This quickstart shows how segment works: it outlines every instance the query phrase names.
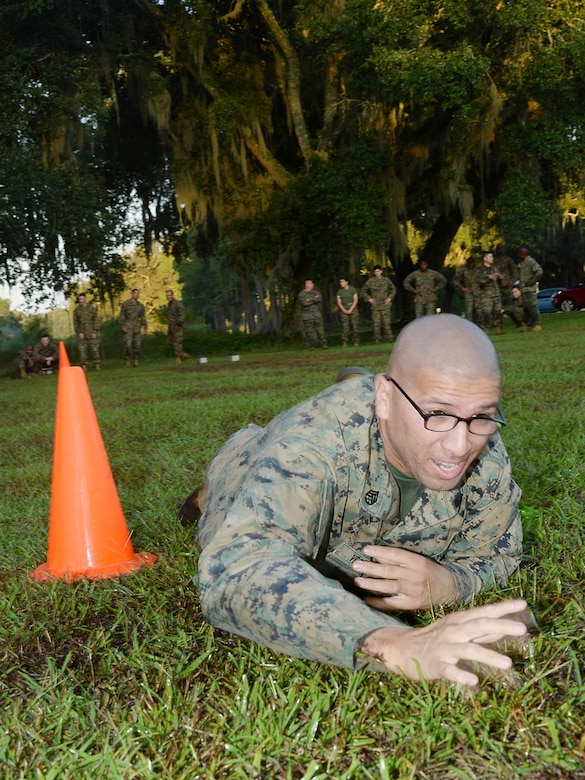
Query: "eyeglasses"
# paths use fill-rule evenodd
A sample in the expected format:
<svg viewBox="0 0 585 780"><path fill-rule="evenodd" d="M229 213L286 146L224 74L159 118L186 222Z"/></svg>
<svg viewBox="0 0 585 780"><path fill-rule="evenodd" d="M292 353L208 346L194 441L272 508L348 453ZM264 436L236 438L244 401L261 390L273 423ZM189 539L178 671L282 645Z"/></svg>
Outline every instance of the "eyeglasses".
<svg viewBox="0 0 585 780"><path fill-rule="evenodd" d="M461 422L465 423L470 433L476 435L488 436L493 434L497 431L499 427L506 425L505 421L502 416L495 418L480 414L466 418L455 415L451 415L438 411L426 413L417 405L396 381L390 377L386 377L387 381L390 381L408 401L424 420L424 428L433 432L447 432L453 429Z"/></svg>

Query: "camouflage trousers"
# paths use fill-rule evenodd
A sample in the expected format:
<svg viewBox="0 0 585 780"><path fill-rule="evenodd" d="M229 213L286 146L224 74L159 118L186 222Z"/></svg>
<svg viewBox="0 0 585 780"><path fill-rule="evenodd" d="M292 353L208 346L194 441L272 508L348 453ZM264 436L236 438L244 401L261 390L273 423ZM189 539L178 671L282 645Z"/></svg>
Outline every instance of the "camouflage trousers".
<svg viewBox="0 0 585 780"><path fill-rule="evenodd" d="M359 316L357 306L349 315L341 312L342 338L342 341L345 346L348 342L350 337L350 332L353 339L353 343L357 346L359 342L358 332Z"/></svg>
<svg viewBox="0 0 585 780"><path fill-rule="evenodd" d="M100 341L98 337L94 339L90 338L78 339L78 345L80 357L80 362L83 367L87 364L88 348L93 360L95 364L100 362Z"/></svg>
<svg viewBox="0 0 585 780"><path fill-rule="evenodd" d="M182 357L184 353L183 346L184 328L181 326L172 326L174 327L169 327L167 337L167 344L173 351L175 357Z"/></svg>
<svg viewBox="0 0 585 780"><path fill-rule="evenodd" d="M417 294L414 298L415 317L418 318L424 316L436 314L437 302L437 297L427 298L422 298Z"/></svg>
<svg viewBox="0 0 585 780"><path fill-rule="evenodd" d="M142 340L142 336L141 327L133 328L127 327L127 331L124 335L124 360L138 360L140 356L140 352Z"/></svg>
<svg viewBox="0 0 585 780"><path fill-rule="evenodd" d="M524 311L525 321L527 327L532 327L540 324L540 313L538 307L536 291L522 290L521 300Z"/></svg>
<svg viewBox="0 0 585 780"><path fill-rule="evenodd" d="M374 341L377 342L380 340L381 330L388 341L393 341L394 337L391 325L391 321L390 306L385 304L374 304L371 309L373 328Z"/></svg>
<svg viewBox="0 0 585 780"><path fill-rule="evenodd" d="M324 332L322 319L321 317L315 318L314 317L308 318L303 317L301 321L303 334L309 347L312 347L319 343L323 346L327 344Z"/></svg>
<svg viewBox="0 0 585 780"><path fill-rule="evenodd" d="M497 328L501 328L503 319L501 299L498 297L481 297L476 301L478 324L484 329L493 326Z"/></svg>

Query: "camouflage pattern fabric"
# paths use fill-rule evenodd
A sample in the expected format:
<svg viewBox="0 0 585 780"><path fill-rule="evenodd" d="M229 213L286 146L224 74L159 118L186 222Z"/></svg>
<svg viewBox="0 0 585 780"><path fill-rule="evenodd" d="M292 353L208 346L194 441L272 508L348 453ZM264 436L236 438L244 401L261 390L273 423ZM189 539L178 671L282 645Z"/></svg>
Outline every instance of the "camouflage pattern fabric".
<svg viewBox="0 0 585 780"><path fill-rule="evenodd" d="M499 280L499 284L501 295L502 304L505 309L511 303L511 295L510 291L514 283L518 281L518 273L516 264L510 256L506 255L500 255L494 254L494 262L493 266L496 270L503 278Z"/></svg>
<svg viewBox="0 0 585 780"><path fill-rule="evenodd" d="M418 269L409 274L404 280L403 285L405 290L415 293L414 300L415 316L418 317L429 315L434 315L436 312L438 297L438 293L446 284L446 279L440 272L428 268L424 271Z"/></svg>
<svg viewBox="0 0 585 780"><path fill-rule="evenodd" d="M394 337L391 325L391 305L384 302L389 298L394 299L396 294L396 288L392 281L384 276L378 277L373 276L368 279L363 288L362 293L364 300L368 301L373 298L375 302L371 306L374 340L378 342L382 331L388 340L393 342Z"/></svg>
<svg viewBox="0 0 585 780"><path fill-rule="evenodd" d="M538 307L537 300L538 282L542 276L543 270L539 263L529 255L517 265L518 271L519 283L522 295L522 301L526 325L532 327L540 324L540 313Z"/></svg>
<svg viewBox="0 0 585 780"><path fill-rule="evenodd" d="M297 298L301 311L301 324L303 333L308 346L311 347L319 343L323 346L327 344L323 326L322 308L321 310L322 300L321 293L314 289L312 290L303 290L299 293Z"/></svg>
<svg viewBox="0 0 585 780"><path fill-rule="evenodd" d="M463 299L464 305L465 318L471 321L475 321L474 305L473 284L474 269L465 264L457 267L454 279L454 288L456 293Z"/></svg>
<svg viewBox="0 0 585 780"><path fill-rule="evenodd" d="M210 624L259 642L282 653L351 668L381 668L359 652L361 640L373 630L386 626L404 626L397 618L369 607L355 594L343 588L351 562L368 542L396 546L433 558L452 571L457 584L458 602L466 602L486 587L503 586L520 561L522 533L518 511L520 490L512 478L507 452L498 434L489 439L461 488L445 492L425 490L405 517L399 517L399 490L387 464L374 411L374 380L369 374L344 381L276 417L265 429L252 425L230 437L211 464L206 475L207 498L199 528L200 554L198 578L203 615Z"/></svg>
<svg viewBox="0 0 585 780"><path fill-rule="evenodd" d="M123 302L118 320L119 324L127 329L124 335L124 358L127 360L133 359L137 360L140 355L142 336L142 328L146 329L147 325L144 306L140 301L130 298Z"/></svg>
<svg viewBox="0 0 585 780"><path fill-rule="evenodd" d="M35 370L38 372L44 367L48 365L47 358L53 358L50 366L57 370L59 361L59 354L57 345L50 341L46 346L40 342L34 347L33 356L35 364Z"/></svg>
<svg viewBox="0 0 585 780"><path fill-rule="evenodd" d="M184 355L183 346L184 329L185 317L185 311L182 302L174 298L167 304L168 333L167 338L168 345L173 349L175 357L180 358Z"/></svg>
<svg viewBox="0 0 585 780"><path fill-rule="evenodd" d="M476 282L478 291L475 303L477 312L478 323L482 328L487 329L492 325L497 328L501 328L502 322L502 304L499 285L497 279L489 279L490 275L494 275L496 271L494 267L483 264L476 270Z"/></svg>
<svg viewBox="0 0 585 780"><path fill-rule="evenodd" d="M35 369L34 352L28 353L25 348L17 352L17 355L7 370L7 374L9 377L14 379L25 378L27 374L33 374Z"/></svg>
<svg viewBox="0 0 585 780"><path fill-rule="evenodd" d="M100 322L98 312L92 304L86 304L85 306L79 305L75 307L73 319L75 333L84 335L83 339L78 338L78 346L80 354L80 362L83 367L87 364L88 346L91 352L92 360L96 363L100 363L100 340L99 336ZM91 337L95 332L96 338Z"/></svg>

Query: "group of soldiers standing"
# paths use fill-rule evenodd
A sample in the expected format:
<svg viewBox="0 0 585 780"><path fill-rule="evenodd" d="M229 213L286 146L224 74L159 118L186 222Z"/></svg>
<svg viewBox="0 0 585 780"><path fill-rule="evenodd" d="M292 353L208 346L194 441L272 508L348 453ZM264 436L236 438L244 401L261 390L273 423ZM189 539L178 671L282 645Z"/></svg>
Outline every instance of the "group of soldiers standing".
<svg viewBox="0 0 585 780"><path fill-rule="evenodd" d="M506 253L503 244L498 244L494 252L486 251L483 255L481 264L477 267L474 260L470 258L457 270L454 281L455 290L463 299L466 318L471 320L487 331L493 326L497 335L501 333L504 314L507 314L515 325L533 331L541 331L540 316L537 301L538 284L543 272L542 268L536 260L530 256L527 247L523 246L518 249L516 262Z"/></svg>
<svg viewBox="0 0 585 780"><path fill-rule="evenodd" d="M379 265L375 265L372 276L364 284L361 292L363 300L370 304L372 320L374 343L378 344L383 336L388 342L393 342L394 338L391 321L391 307L396 294L396 287L392 280L384 275L384 269ZM418 268L406 277L403 284L405 290L413 294L416 318L436 313L439 292L446 284L446 279L442 274L429 268L427 261L419 261ZM307 279L297 299L301 310L301 324L304 337L310 349L319 344L324 348L328 348L323 325L322 306L322 295L315 288L313 280ZM359 318L358 308L359 296L357 289L351 285L347 278L343 277L339 281L339 288L336 295L336 303L341 316L342 334L342 344L345 348L351 339L354 346L360 345L358 332Z"/></svg>
<svg viewBox="0 0 585 780"><path fill-rule="evenodd" d="M86 371L89 356L93 362L95 370L99 371L101 367L100 332L100 318L96 307L87 301L86 293L80 293L77 297L77 303L73 315L73 323L79 350L80 366ZM122 303L118 319L123 335L123 356L126 367L139 367L142 338L147 331L147 324L145 307L139 300L139 290L136 288L131 291L131 296ZM58 369L59 356L58 347L50 339L49 334L43 334L39 343L35 347L31 344L19 351L8 371L10 378L28 378L43 373L51 373ZM166 290L168 327L167 342L173 353L178 364L182 364L188 355L183 348L185 317L185 310L182 302L175 298L172 290Z"/></svg>

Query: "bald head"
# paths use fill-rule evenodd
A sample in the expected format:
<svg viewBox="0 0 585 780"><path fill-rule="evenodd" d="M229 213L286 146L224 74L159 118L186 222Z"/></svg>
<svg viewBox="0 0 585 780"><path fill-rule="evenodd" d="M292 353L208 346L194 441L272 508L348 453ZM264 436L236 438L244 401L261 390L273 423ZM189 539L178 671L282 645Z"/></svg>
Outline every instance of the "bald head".
<svg viewBox="0 0 585 780"><path fill-rule="evenodd" d="M418 318L410 323L401 331L391 355L387 371L387 376L397 376L415 381L422 371L445 375L476 379L487 377L499 383L501 373L497 353L489 337L479 328L468 320L452 314L440 314Z"/></svg>

